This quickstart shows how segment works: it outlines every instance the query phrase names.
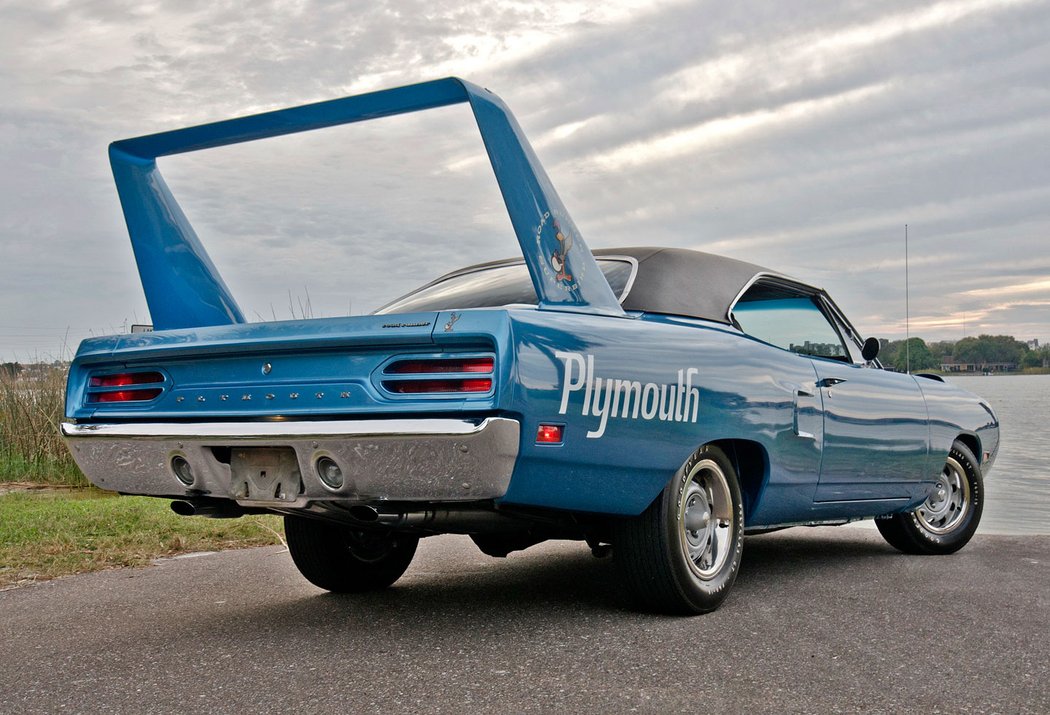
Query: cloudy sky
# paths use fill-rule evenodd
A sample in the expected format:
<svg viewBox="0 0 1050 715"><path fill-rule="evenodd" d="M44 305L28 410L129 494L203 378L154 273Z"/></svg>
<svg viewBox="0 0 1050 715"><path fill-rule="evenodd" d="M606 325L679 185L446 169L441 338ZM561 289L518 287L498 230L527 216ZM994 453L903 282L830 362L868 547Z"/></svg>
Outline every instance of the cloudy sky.
<svg viewBox="0 0 1050 715"><path fill-rule="evenodd" d="M80 339L149 321L106 157L106 145L114 139L451 75L461 76L500 94L516 114L590 246L661 245L698 248L759 263L828 288L864 334L904 336L904 225L910 225L911 332L936 340L995 332L1050 341L1050 3L1027 0L700 2L617 0L598 2L413 2L0 0L0 360L65 357ZM254 319L361 314L449 269L518 252L469 110L462 106L170 158L160 167L246 313Z"/></svg>

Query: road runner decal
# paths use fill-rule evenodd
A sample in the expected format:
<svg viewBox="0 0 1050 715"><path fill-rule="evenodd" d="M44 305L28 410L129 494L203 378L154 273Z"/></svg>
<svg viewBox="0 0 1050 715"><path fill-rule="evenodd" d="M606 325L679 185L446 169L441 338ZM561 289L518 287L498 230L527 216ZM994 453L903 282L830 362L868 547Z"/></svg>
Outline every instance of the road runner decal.
<svg viewBox="0 0 1050 715"><path fill-rule="evenodd" d="M700 398L698 388L692 385L693 376L700 372L697 368L678 369L676 384L643 383L636 381L595 376L594 356L571 352L556 351L554 356L564 361L565 372L559 414L567 414L572 393L584 391L580 414L584 416L592 415L600 420L597 428L586 433L587 438L599 438L604 434L610 417L681 422L697 422Z"/></svg>
<svg viewBox="0 0 1050 715"><path fill-rule="evenodd" d="M574 232L568 225L560 222L547 211L540 217L540 221L535 231L536 248L545 259L541 263L541 269L546 276L554 281L558 287L567 292L579 290L579 281L585 273L581 266L572 267L576 262L570 262L570 253L574 245ZM544 232L548 224L555 240L553 247L549 240L544 241Z"/></svg>

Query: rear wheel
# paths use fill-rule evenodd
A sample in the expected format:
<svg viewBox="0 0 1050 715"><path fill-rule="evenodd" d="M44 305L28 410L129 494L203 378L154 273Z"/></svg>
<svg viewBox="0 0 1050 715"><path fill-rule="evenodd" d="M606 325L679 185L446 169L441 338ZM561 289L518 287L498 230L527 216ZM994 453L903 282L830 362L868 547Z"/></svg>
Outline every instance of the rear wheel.
<svg viewBox="0 0 1050 715"><path fill-rule="evenodd" d="M692 615L712 611L725 599L738 573L743 547L743 507L736 473L728 457L717 447L705 446L691 456L653 504L638 517L621 521L615 526L613 556L627 589L642 610L674 614Z"/></svg>
<svg viewBox="0 0 1050 715"><path fill-rule="evenodd" d="M287 544L294 563L304 577L318 587L337 593L361 592L382 589L394 583L407 569L414 555L418 542L418 537L368 532L329 522L289 515L284 518Z"/></svg>
<svg viewBox="0 0 1050 715"><path fill-rule="evenodd" d="M934 490L923 504L915 510L876 520L877 527L888 543L904 553L930 555L949 554L959 550L968 542L977 529L983 509L983 479L977 459L965 444L955 441Z"/></svg>

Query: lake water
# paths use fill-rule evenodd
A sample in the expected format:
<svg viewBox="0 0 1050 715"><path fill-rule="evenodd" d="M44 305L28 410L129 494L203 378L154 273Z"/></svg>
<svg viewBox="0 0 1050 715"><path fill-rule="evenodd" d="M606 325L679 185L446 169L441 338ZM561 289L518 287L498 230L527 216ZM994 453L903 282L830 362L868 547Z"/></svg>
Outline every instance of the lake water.
<svg viewBox="0 0 1050 715"><path fill-rule="evenodd" d="M981 376L948 378L954 383L985 398L995 410L1001 424L1001 445L996 462L985 480L986 500L979 533L1028 534L1050 534L1050 375L1028 376Z"/></svg>

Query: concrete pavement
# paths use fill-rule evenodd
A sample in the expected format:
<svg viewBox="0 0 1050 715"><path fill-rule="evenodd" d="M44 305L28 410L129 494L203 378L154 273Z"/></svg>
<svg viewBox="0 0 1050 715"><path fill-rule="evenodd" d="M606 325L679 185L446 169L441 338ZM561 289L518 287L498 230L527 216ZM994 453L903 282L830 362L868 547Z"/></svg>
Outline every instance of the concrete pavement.
<svg viewBox="0 0 1050 715"><path fill-rule="evenodd" d="M1050 712L1050 537L979 536L963 551L951 557L909 557L891 550L871 528L794 529L747 539L742 572L733 593L718 612L692 619L641 615L625 610L609 560L595 560L581 543L551 542L499 561L480 554L465 537L445 536L424 540L406 576L387 592L354 597L328 595L301 579L284 550L274 547L167 560L151 568L77 576L0 593L0 712L56 712L538 712L903 712Z"/></svg>

